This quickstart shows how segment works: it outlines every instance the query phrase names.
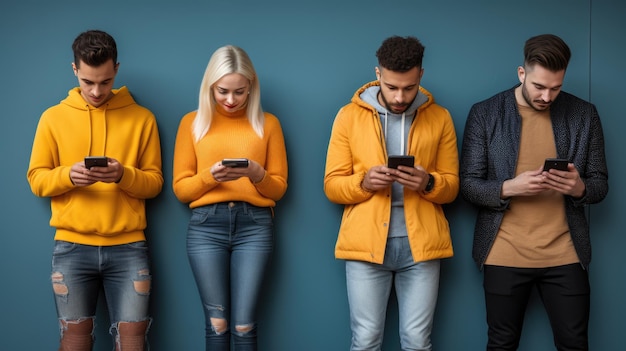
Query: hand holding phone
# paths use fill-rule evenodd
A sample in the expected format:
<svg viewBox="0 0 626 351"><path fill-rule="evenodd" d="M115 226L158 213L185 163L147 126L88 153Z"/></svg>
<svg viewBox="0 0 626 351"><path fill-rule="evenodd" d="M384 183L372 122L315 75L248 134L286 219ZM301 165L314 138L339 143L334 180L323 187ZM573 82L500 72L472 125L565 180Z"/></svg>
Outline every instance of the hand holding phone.
<svg viewBox="0 0 626 351"><path fill-rule="evenodd" d="M93 167L107 167L108 165L108 158L105 156L86 156L84 159L85 168L90 169Z"/></svg>
<svg viewBox="0 0 626 351"><path fill-rule="evenodd" d="M238 168L247 168L249 164L249 163L248 159L244 158L227 158L222 160L221 164L227 167Z"/></svg>
<svg viewBox="0 0 626 351"><path fill-rule="evenodd" d="M563 171L567 171L568 169L568 165L569 161L567 159L551 158L547 158L545 161L543 170L545 171L549 171L551 169L555 169Z"/></svg>

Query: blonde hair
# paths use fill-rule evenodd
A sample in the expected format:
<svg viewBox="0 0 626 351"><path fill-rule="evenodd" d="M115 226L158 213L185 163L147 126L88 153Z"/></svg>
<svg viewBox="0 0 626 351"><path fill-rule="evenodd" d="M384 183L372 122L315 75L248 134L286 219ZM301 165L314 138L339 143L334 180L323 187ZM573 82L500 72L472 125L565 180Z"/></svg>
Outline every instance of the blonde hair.
<svg viewBox="0 0 626 351"><path fill-rule="evenodd" d="M192 132L196 142L206 135L210 127L215 108L216 103L213 91L213 87L216 82L226 75L235 73L240 74L249 80L250 84L249 94L247 100L247 115L249 122L259 137L263 137L264 116L260 100L260 85L252 63L246 52L241 48L231 45L227 45L216 50L211 57L204 74L201 84L199 96L199 104L196 116L192 126Z"/></svg>

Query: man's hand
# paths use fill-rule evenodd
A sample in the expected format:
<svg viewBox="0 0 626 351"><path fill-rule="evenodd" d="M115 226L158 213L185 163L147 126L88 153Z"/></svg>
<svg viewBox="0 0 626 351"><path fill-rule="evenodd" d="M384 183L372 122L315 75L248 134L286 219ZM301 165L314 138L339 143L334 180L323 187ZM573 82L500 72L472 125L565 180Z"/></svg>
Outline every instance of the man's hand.
<svg viewBox="0 0 626 351"><path fill-rule="evenodd" d="M84 161L78 162L73 165L70 170L70 178L74 185L79 186L87 186L95 183L99 181L101 182L110 183L118 182L122 177L124 170L123 166L115 159L111 158L108 158L108 163L107 167L92 167L88 170L85 166Z"/></svg>
<svg viewBox="0 0 626 351"><path fill-rule="evenodd" d="M573 163L569 163L567 172L554 169L551 169L542 173L544 180L545 187L555 190L560 193L574 197L579 198L583 196L585 192L585 184L583 183L577 170Z"/></svg>
<svg viewBox="0 0 626 351"><path fill-rule="evenodd" d="M507 198L517 196L531 196L539 194L547 189L546 185L544 182L545 178L542 174L543 170L543 166L537 170L527 171L522 173L515 177L515 178L504 181L502 185L502 191L501 198Z"/></svg>
<svg viewBox="0 0 626 351"><path fill-rule="evenodd" d="M429 180L428 172L421 166L418 165L414 167L403 166L399 166L397 171L392 174L393 179L405 187L415 191L424 192Z"/></svg>
<svg viewBox="0 0 626 351"><path fill-rule="evenodd" d="M427 185L428 179L428 174L422 166L410 167L401 165L396 169L382 165L378 166L375 166L369 169L364 178L361 187L367 191L373 192L387 188L395 181L396 181L403 186L415 191L423 191Z"/></svg>
<svg viewBox="0 0 626 351"><path fill-rule="evenodd" d="M375 192L384 189L388 187L393 183L394 179L391 175L389 171L398 171L382 165L378 165L370 168L366 174L360 186L365 190L371 192Z"/></svg>

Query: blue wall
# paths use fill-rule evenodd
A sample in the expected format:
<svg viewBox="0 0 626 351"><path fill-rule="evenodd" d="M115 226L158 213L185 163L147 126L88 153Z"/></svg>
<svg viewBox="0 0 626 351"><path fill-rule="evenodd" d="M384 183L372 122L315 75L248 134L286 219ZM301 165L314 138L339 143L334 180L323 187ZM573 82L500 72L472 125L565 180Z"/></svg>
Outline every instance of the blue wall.
<svg viewBox="0 0 626 351"><path fill-rule="evenodd" d="M626 324L625 235L626 219L621 201L625 196L623 151L626 123L623 114L626 75L623 68L626 3L615 0L528 0L524 2L447 0L426 2L413 0L361 1L318 0L304 3L282 0L254 1L128 1L84 2L23 0L0 4L0 100L2 108L0 139L4 167L0 173L2 238L0 265L3 269L0 293L2 350L54 350L59 335L49 278L53 231L48 225L50 201L32 196L25 177L33 135L42 110L60 101L77 82L71 71L71 42L80 31L95 28L106 30L118 40L121 66L115 86L127 85L138 101L156 113L162 139L165 182L163 193L149 204L149 237L153 259L153 326L150 336L153 350L203 350L203 314L185 253L185 232L189 209L175 199L171 189L171 166L176 127L181 116L196 107L199 84L211 52L225 44L237 44L248 51L261 77L263 107L280 118L285 132L290 167L289 190L277 208L276 251L261 303L260 344L262 350L291 351L348 350L350 335L343 263L332 256L342 207L327 202L322 189L325 154L333 117L361 84L374 79L375 51L383 39L393 34L418 36L426 46L423 85L453 114L460 142L469 106L517 83L516 66L521 63L523 40L547 31L560 35L570 44L573 54L564 89L596 103L604 124L610 175L610 191L606 201L590 208L594 257L590 270L593 290L590 334L592 350L615 350L623 348L623 329ZM455 248L455 257L444 261L440 296L433 335L434 348L441 351L484 350L486 334L481 274L470 259L474 210L460 198L447 207ZM550 326L537 296L530 304L520 350L553 350ZM398 351L397 304L390 303L384 349ZM109 350L107 314L99 312L96 351Z"/></svg>

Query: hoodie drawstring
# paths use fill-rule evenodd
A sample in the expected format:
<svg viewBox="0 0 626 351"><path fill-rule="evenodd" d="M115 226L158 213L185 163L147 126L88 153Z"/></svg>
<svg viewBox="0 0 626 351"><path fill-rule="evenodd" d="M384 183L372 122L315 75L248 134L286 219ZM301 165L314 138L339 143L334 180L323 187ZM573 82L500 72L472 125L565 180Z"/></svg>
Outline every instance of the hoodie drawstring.
<svg viewBox="0 0 626 351"><path fill-rule="evenodd" d="M92 156L106 156L107 131L106 115L108 104L104 105L104 113L102 130L103 136L103 140L102 151L98 154L92 154L93 140L93 133L94 135L93 127L93 123L90 105L87 104L86 107L88 115L89 126L89 130L88 151L87 155Z"/></svg>
<svg viewBox="0 0 626 351"><path fill-rule="evenodd" d="M92 118L90 106L87 103L86 107L88 115L89 129L88 151L87 154L89 156L93 156L91 152L92 152L92 141L93 135Z"/></svg>

